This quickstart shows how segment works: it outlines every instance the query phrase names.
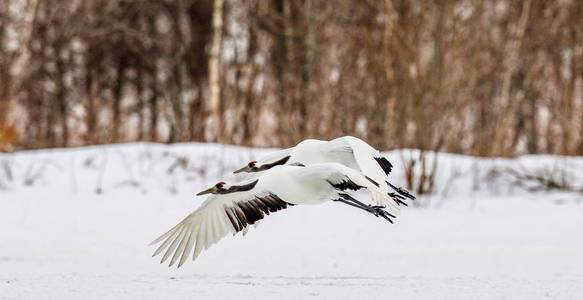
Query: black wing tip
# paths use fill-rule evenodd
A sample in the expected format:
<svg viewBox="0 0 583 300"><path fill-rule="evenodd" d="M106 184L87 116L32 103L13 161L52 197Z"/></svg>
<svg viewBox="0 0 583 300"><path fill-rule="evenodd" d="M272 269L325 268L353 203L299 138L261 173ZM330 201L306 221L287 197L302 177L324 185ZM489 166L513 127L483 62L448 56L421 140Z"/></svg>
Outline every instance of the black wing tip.
<svg viewBox="0 0 583 300"><path fill-rule="evenodd" d="M392 198L396 198L401 200L405 200L406 198L403 196L399 194L393 192L389 192L388 195Z"/></svg>
<svg viewBox="0 0 583 300"><path fill-rule="evenodd" d="M398 199L394 199L395 202L399 205L403 205L407 207L408 207L408 204Z"/></svg>
<svg viewBox="0 0 583 300"><path fill-rule="evenodd" d="M380 166L382 168L386 175L389 175L392 170L393 166L385 157L375 157L375 159Z"/></svg>

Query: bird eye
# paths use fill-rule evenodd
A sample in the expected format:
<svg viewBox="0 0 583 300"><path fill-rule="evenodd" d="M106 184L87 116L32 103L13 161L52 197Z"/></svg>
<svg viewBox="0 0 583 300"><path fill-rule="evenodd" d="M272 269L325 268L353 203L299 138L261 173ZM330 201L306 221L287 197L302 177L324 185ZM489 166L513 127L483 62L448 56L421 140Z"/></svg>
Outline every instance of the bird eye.
<svg viewBox="0 0 583 300"><path fill-rule="evenodd" d="M249 162L248 166L250 167L254 167L256 163L256 161L252 161L250 162Z"/></svg>

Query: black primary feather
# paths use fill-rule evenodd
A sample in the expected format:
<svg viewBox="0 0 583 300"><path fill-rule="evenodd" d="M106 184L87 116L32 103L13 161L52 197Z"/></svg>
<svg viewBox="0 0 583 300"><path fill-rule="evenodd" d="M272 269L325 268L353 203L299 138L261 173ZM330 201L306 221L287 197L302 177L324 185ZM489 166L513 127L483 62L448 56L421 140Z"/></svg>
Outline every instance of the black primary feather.
<svg viewBox="0 0 583 300"><path fill-rule="evenodd" d="M225 208L228 217L235 230L238 232L242 230L250 224L253 224L257 221L263 219L265 215L269 215L271 212L275 212L286 208L291 205L274 194L270 193L262 197L256 197L253 199L246 201L236 202L234 207Z"/></svg>
<svg viewBox="0 0 583 300"><path fill-rule="evenodd" d="M377 162L381 167L386 174L387 175L389 175L392 170L393 166L392 165L386 158L382 157L375 157L375 159Z"/></svg>

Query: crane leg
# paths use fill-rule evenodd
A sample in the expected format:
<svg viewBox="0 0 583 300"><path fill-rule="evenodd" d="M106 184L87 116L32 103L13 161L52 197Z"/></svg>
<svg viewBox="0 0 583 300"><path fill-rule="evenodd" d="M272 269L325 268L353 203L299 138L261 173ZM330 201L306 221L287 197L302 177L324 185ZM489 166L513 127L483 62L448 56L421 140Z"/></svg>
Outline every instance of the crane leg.
<svg viewBox="0 0 583 300"><path fill-rule="evenodd" d="M391 223L394 223L389 217L396 217L384 210L384 206L375 206L367 205L350 196L346 194L340 194L341 198L338 199L334 199L334 201L342 202L351 206L359 208L368 212L376 216L377 217L381 216L382 217Z"/></svg>
<svg viewBox="0 0 583 300"><path fill-rule="evenodd" d="M406 190L402 188L394 186L394 185L387 181L385 182L393 189L399 193L399 194L412 200L414 200L417 198L411 194Z"/></svg>

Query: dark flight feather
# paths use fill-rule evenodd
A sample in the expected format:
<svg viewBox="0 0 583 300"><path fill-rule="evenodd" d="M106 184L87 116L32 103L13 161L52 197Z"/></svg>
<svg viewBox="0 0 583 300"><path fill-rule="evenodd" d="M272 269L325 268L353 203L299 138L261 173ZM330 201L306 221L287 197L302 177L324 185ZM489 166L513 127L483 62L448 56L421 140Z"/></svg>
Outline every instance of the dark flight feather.
<svg viewBox="0 0 583 300"><path fill-rule="evenodd" d="M392 170L393 166L392 165L386 158L382 157L375 157L375 159L377 162L381 167L387 176L388 175L389 175Z"/></svg>
<svg viewBox="0 0 583 300"><path fill-rule="evenodd" d="M284 209L290 204L284 201L274 194L270 193L262 197L256 197L253 199L246 201L236 202L234 207L224 208L234 229L238 232L242 230L249 225L253 224L259 220L263 219L265 215L269 215L270 213Z"/></svg>

